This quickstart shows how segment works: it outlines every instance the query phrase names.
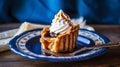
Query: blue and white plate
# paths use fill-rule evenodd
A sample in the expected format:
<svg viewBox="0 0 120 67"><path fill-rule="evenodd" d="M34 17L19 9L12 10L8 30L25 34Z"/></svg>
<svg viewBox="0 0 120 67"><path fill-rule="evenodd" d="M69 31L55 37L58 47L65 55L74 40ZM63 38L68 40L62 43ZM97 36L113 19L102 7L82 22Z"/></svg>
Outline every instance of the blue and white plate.
<svg viewBox="0 0 120 67"><path fill-rule="evenodd" d="M28 58L31 59L43 61L54 62L63 62L78 61L90 59L97 56L104 54L106 52L107 48L103 48L95 49L87 50L80 52L74 56L62 57L58 57L50 55L45 55L44 51L43 53L41 49L41 44L39 38L40 40L41 35L40 33L41 29L35 29L30 31L24 32L23 33L19 35L14 37L9 43L9 47L10 47L12 51L20 55ZM83 29L80 29L79 32L77 43L77 48L76 50L80 48L85 46L89 46L101 44L105 44L105 43L109 42L109 39L102 35L96 32L91 31Z"/></svg>

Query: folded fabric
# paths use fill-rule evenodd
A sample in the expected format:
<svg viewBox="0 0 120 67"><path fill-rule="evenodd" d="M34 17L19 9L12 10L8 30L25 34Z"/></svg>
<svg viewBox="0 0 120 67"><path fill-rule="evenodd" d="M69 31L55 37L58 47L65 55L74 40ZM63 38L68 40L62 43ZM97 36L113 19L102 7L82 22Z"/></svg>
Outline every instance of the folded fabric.
<svg viewBox="0 0 120 67"><path fill-rule="evenodd" d="M47 27L49 25L42 25L38 24L40 25L29 23L30 22L25 22L23 23L22 23L19 29L15 29L7 31L0 33L0 52L4 51L9 49L8 44L11 39L17 35L18 35L23 32L34 29L39 28Z"/></svg>
<svg viewBox="0 0 120 67"><path fill-rule="evenodd" d="M0 22L9 23L13 21L23 22L26 21L26 20L31 22L38 23L50 24L52 22L50 22L54 15L55 14L61 9L66 12L66 13L70 15L71 18L77 18L82 16L86 18L87 20L93 22L91 23L96 23L113 24L120 24L120 1L118 0L68 0L70 1L66 0L0 0Z"/></svg>
<svg viewBox="0 0 120 67"><path fill-rule="evenodd" d="M23 32L30 30L37 29L38 28L42 28L50 26L51 25L44 25L38 24L34 24L27 22L23 22L25 23L22 23L20 27L18 28L20 29L15 29L7 31L0 33L0 52L3 51L8 50L9 49L8 44L11 39L17 35L18 35ZM90 26L86 25L86 20L83 20L83 17L82 17L78 19L72 19L72 22L79 23L80 24L80 28L91 30L95 31L94 30L94 28Z"/></svg>

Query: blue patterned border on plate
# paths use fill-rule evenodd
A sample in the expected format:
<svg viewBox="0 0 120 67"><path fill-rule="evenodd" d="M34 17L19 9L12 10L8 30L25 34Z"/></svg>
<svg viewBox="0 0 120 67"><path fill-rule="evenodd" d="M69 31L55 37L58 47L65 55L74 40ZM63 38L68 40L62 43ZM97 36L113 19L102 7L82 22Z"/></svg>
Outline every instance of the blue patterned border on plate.
<svg viewBox="0 0 120 67"><path fill-rule="evenodd" d="M14 52L20 55L28 58L31 59L43 61L56 62L63 62L78 61L90 59L97 56L104 54L106 52L107 48L94 49L87 51L83 53L80 53L74 56L65 57L61 57L49 56L45 55L41 52L38 54L34 52L31 51L33 50L38 50L38 47L41 47L39 46L37 46L37 49L33 48L28 48L30 47L32 47L28 45L30 41L31 43L33 43L34 46L34 42L31 42L32 41L34 40L31 40L36 38L38 43L40 44L39 45L42 43L39 43L40 33L41 29L36 29L34 30L28 31L21 34L15 37L9 42L9 46L13 52ZM95 45L101 44L105 44L105 43L109 42L109 39L106 37L96 32L83 29L79 30L78 42L79 40L79 36L83 36L88 38L94 41L95 43Z"/></svg>

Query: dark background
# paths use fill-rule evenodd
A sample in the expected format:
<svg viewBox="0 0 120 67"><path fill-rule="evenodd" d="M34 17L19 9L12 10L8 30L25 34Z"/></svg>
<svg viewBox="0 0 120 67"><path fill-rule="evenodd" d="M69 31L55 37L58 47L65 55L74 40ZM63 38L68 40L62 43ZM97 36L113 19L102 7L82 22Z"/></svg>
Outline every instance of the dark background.
<svg viewBox="0 0 120 67"><path fill-rule="evenodd" d="M92 24L90 23L97 24L120 24L120 0L0 0L0 23L3 24L17 22L21 23L25 21L31 22L32 23L49 24L52 22L52 18L53 19L55 14L61 9L66 13L72 18L78 18L82 16L83 17L86 19L88 24Z"/></svg>

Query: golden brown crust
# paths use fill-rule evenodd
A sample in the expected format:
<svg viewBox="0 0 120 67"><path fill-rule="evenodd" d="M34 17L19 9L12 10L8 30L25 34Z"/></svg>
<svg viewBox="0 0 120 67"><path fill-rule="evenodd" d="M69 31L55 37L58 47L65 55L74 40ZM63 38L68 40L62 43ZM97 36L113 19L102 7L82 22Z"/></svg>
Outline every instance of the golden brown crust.
<svg viewBox="0 0 120 67"><path fill-rule="evenodd" d="M49 37L45 38L45 33L46 35L49 30L49 27L45 28L41 31L41 36L40 41L42 44L42 48L45 49L49 49L50 51L57 52L68 52L73 51L76 46L76 42L78 34L79 26L80 25L77 25L73 28L74 29L64 34L61 34L56 37Z"/></svg>

